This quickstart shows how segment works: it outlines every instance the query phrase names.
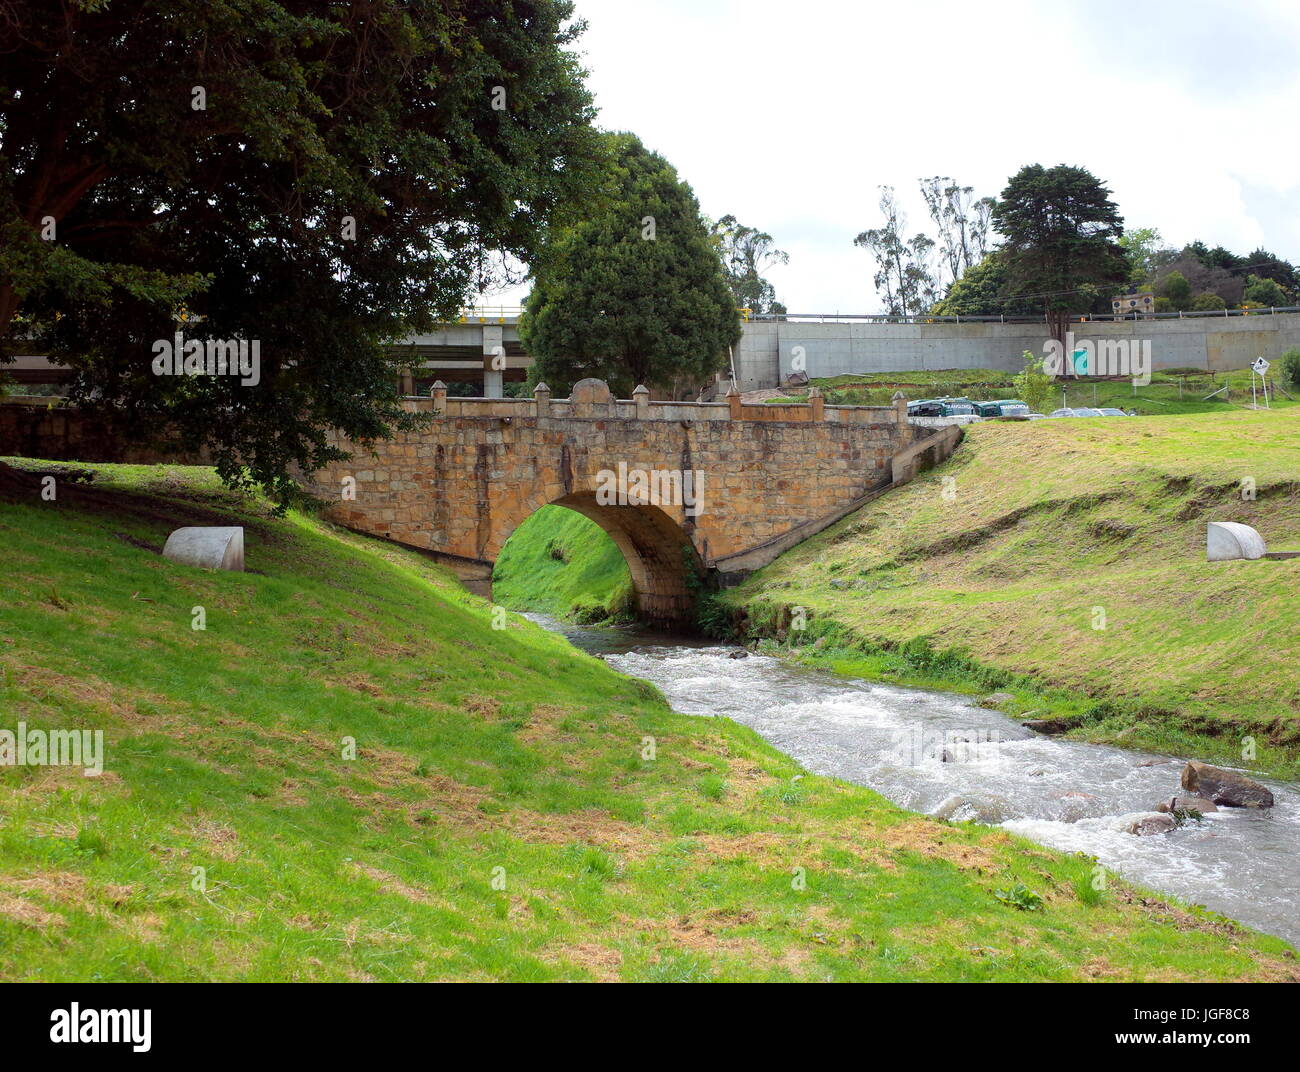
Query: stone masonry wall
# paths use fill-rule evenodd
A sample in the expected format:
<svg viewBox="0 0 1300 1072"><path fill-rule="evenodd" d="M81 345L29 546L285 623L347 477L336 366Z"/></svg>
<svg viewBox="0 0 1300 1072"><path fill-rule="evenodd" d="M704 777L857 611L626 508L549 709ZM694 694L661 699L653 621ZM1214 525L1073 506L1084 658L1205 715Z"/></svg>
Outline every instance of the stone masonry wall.
<svg viewBox="0 0 1300 1072"><path fill-rule="evenodd" d="M570 415L609 406L608 398L582 401L576 387L573 400L554 407L567 415L551 417L548 402L454 401L456 416L440 415L446 399L411 404L435 414L427 427L366 448L342 441L354 458L313 474L309 486L318 497L335 503L328 515L348 527L459 558L491 565L516 527L540 507L554 503L578 510L603 526L626 555L646 616L673 619L689 605L687 565L709 568L716 560L746 550L835 509L890 479L891 458L911 439L904 408L860 407L852 415L821 405L740 408L737 396L705 420ZM617 473L621 464L630 471L693 471L702 481L698 517L679 502L603 505L597 500L602 471Z"/></svg>

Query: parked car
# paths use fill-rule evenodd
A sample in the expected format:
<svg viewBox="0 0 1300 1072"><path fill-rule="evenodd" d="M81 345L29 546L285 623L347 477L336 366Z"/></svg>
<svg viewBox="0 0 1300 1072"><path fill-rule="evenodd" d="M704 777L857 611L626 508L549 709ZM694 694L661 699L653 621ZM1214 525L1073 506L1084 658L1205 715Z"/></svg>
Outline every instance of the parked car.
<svg viewBox="0 0 1300 1072"><path fill-rule="evenodd" d="M1102 416L1128 416L1132 415L1121 409L1115 408L1103 408L1099 410Z"/></svg>
<svg viewBox="0 0 1300 1072"><path fill-rule="evenodd" d="M1010 399L973 403L977 406L981 416L990 417L1027 417L1030 412L1028 405L1020 400Z"/></svg>
<svg viewBox="0 0 1300 1072"><path fill-rule="evenodd" d="M1063 408L1053 411L1049 416L1053 418L1080 417L1097 417L1102 416L1102 412L1097 409L1083 407L1079 408Z"/></svg>
<svg viewBox="0 0 1300 1072"><path fill-rule="evenodd" d="M974 404L967 399L940 398L942 399L920 400L908 404L908 415L920 417L942 417L976 415Z"/></svg>

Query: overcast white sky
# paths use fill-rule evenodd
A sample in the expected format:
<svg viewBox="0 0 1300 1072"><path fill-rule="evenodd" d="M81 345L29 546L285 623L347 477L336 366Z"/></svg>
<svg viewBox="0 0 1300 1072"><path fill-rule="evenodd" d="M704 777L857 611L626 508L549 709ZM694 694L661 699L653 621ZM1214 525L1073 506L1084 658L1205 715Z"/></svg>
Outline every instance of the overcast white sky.
<svg viewBox="0 0 1300 1072"><path fill-rule="evenodd" d="M877 186L895 185L909 217L909 233L928 227L916 180L948 174L982 194L997 195L1022 164L1084 165L1108 185L1129 227L1154 226L1172 246L1198 238L1245 254L1260 244L1291 260L1300 259L1300 5L1293 0L1143 0L1063 0L1051 3L1004 0L866 0L575 0L589 26L581 45L603 128L631 130L675 165L712 218L731 212L744 223L769 232L791 260L768 275L792 312L879 312L870 254L851 245L854 235L879 223Z"/></svg>

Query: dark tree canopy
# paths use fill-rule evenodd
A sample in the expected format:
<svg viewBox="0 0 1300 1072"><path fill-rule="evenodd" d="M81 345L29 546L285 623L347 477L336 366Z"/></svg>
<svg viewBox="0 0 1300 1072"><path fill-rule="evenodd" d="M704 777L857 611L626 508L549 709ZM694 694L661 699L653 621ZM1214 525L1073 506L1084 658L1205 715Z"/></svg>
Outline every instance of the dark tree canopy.
<svg viewBox="0 0 1300 1072"><path fill-rule="evenodd" d="M1004 237L1000 252L1013 296L1032 296L1047 314L1053 335L1062 339L1070 311L1086 311L1105 291L1124 288L1131 266L1118 241L1123 233L1123 221L1105 186L1086 169L1062 164L1052 168L1029 164L1011 178L992 214L993 226Z"/></svg>
<svg viewBox="0 0 1300 1072"><path fill-rule="evenodd" d="M646 149L634 135L609 134L611 169L603 189L592 199L586 218L559 230L537 269L520 326L521 339L536 361L533 375L561 394L580 378L602 378L624 398L638 385L666 387L678 383L697 385L726 364L728 347L740 338L739 315L716 248L691 189L664 158Z"/></svg>
<svg viewBox="0 0 1300 1072"><path fill-rule="evenodd" d="M567 0L521 0L489 6L469 0L391 0L329 5L302 0L0 1L0 352L46 352L77 367L76 397L126 414L138 433L173 424L187 444L210 444L224 478L285 490L294 463L313 470L333 454L324 437L331 426L358 440L380 437L401 421L393 363L383 345L456 310L500 253L528 260L556 208L585 186L584 163L593 157L592 106L571 45L581 29ZM222 376L159 377L151 372L152 343L181 329L187 337L259 340L262 368L256 388Z"/></svg>
<svg viewBox="0 0 1300 1072"><path fill-rule="evenodd" d="M929 311L935 315L950 316L1012 316L1031 315L1042 308L1036 301L1009 297L1010 285L1007 270L999 251L995 250L967 269L949 288L944 298L933 305Z"/></svg>

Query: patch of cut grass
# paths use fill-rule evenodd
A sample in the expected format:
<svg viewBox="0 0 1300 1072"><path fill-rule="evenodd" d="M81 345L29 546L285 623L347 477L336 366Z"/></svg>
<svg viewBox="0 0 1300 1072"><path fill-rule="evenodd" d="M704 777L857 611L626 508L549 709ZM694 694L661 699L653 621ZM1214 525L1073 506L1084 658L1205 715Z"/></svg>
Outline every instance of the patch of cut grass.
<svg viewBox="0 0 1300 1072"><path fill-rule="evenodd" d="M611 538L592 520L565 507L551 505L541 508L518 527L507 542L497 560L493 580L493 595L502 605L518 611L531 611L588 622L630 618L634 614L635 598L630 575L625 559Z"/></svg>

